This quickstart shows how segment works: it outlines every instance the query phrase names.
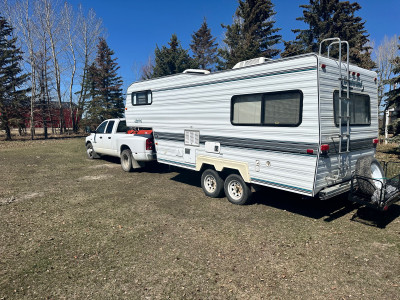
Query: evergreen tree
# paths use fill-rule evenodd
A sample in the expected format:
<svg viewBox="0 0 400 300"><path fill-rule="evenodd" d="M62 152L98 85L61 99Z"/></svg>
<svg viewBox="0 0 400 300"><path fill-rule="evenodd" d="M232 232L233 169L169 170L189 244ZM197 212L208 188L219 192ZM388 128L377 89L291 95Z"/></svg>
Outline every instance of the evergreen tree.
<svg viewBox="0 0 400 300"><path fill-rule="evenodd" d="M275 22L273 18L276 14L273 3L269 0L239 0L239 5L236 11L233 25L222 25L226 30L224 42L226 47L219 50L219 54L222 60L219 61L218 69L223 69L232 68L237 62L263 56L268 58L272 58L278 55L280 51L274 47L281 39L281 35L277 34L280 28L274 28Z"/></svg>
<svg viewBox="0 0 400 300"><path fill-rule="evenodd" d="M182 72L186 69L195 67L194 61L190 57L187 50L183 49L176 35L177 34L173 34L169 43L168 42L169 48L163 45L161 49L157 46L155 50L155 64L153 70L152 78L159 77L174 74Z"/></svg>
<svg viewBox="0 0 400 300"><path fill-rule="evenodd" d="M309 25L307 30L296 29L291 31L297 34L294 41L285 42L285 49L281 56L284 57L311 52L318 52L320 43L323 39L336 37L349 42L350 50L350 61L362 67L369 69L374 68L374 63L370 57L372 48L368 45L369 40L367 32L364 26L366 22L354 14L362 8L357 2L351 3L349 1L329 0L310 0L308 5L299 5L303 9L303 16L296 19ZM332 54L337 55L337 46L333 48Z"/></svg>
<svg viewBox="0 0 400 300"><path fill-rule="evenodd" d="M387 107L388 107L393 104L395 104L400 107L400 56L397 56L393 61L394 66L393 70L393 74L398 76L394 76L393 78L389 79L387 83L389 83L394 87L391 91L387 92L385 96L387 96L386 103L387 101ZM398 47L400 51L400 44Z"/></svg>
<svg viewBox="0 0 400 300"><path fill-rule="evenodd" d="M12 38L13 29L4 18L0 15L0 125L6 132L6 139L11 140L11 125L19 125L23 122L25 117L23 114L28 106L28 99L26 95L29 89L23 89L21 88L28 79L28 74L21 74L22 70L20 66L22 59L22 51L16 47L16 38Z"/></svg>
<svg viewBox="0 0 400 300"><path fill-rule="evenodd" d="M207 24L206 20L205 18L199 30L192 35L192 42L190 46L194 55L194 58L196 62L201 69L211 69L213 65L217 62L217 48L219 44L215 43L216 38L212 38L211 31Z"/></svg>
<svg viewBox="0 0 400 300"><path fill-rule="evenodd" d="M111 50L104 39L100 38L97 48L97 55L94 63L87 69L87 78L85 83L85 87L88 92L86 96L90 98L87 109L87 117L90 124L97 124L106 119L123 117L124 101L122 93L122 79L116 74L119 67L115 60L118 58L112 58L115 52Z"/></svg>

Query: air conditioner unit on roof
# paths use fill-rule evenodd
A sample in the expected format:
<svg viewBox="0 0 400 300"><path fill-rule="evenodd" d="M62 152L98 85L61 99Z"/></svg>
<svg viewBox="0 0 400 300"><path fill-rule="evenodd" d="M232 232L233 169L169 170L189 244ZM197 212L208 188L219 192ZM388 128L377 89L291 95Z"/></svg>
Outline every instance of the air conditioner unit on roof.
<svg viewBox="0 0 400 300"><path fill-rule="evenodd" d="M264 57L258 57L260 58L256 58L239 62L231 69L234 69L241 68L254 65L265 63L267 60L271 60Z"/></svg>

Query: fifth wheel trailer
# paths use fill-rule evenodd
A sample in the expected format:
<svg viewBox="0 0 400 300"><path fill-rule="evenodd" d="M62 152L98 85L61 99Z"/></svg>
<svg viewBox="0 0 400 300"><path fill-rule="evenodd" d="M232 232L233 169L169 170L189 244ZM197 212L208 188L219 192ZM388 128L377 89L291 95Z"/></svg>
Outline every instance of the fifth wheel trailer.
<svg viewBox="0 0 400 300"><path fill-rule="evenodd" d="M133 83L128 87L125 111L127 125L139 128L149 128L153 130L158 162L202 172L202 186L206 196L219 197L225 193L229 201L236 204L246 204L251 197L251 185L266 186L313 197L318 196L323 200L348 191L355 186L365 189L367 194L384 188L386 184L381 166L374 157L378 134L378 106L376 73L356 66L342 60L323 55L315 53L273 60L261 58L238 63L233 69L211 73L204 70L187 70L182 73ZM330 49L338 44L340 49L348 47L348 43L335 38L327 40ZM354 174L364 177L354 185Z"/></svg>

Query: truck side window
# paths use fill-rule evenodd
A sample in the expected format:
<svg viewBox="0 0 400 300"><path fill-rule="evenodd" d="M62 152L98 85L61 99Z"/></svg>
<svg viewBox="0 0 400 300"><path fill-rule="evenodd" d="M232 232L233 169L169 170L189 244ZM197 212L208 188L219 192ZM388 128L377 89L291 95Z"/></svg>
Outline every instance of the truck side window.
<svg viewBox="0 0 400 300"><path fill-rule="evenodd" d="M117 128L117 132L122 133L120 132L126 133L128 129L128 127L126 125L126 121L120 121L120 123L119 123Z"/></svg>
<svg viewBox="0 0 400 300"><path fill-rule="evenodd" d="M106 132L104 132L108 134L112 133L112 131L115 121L109 121L108 125L106 129Z"/></svg>
<svg viewBox="0 0 400 300"><path fill-rule="evenodd" d="M100 124L96 130L96 133L104 133L105 128L108 122L109 121L104 121L104 122Z"/></svg>

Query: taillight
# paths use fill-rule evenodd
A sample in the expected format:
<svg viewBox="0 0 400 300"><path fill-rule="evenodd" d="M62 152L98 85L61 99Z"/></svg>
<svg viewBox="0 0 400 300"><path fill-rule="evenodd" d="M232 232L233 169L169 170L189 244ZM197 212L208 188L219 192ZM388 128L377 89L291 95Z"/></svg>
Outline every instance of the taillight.
<svg viewBox="0 0 400 300"><path fill-rule="evenodd" d="M373 139L373 144L376 145L379 143L379 139Z"/></svg>
<svg viewBox="0 0 400 300"><path fill-rule="evenodd" d="M323 155L324 155L328 154L329 150L329 144L322 144L320 148L322 156Z"/></svg>
<svg viewBox="0 0 400 300"><path fill-rule="evenodd" d="M153 150L153 145L154 145L152 140L150 139L146 139L146 150Z"/></svg>

